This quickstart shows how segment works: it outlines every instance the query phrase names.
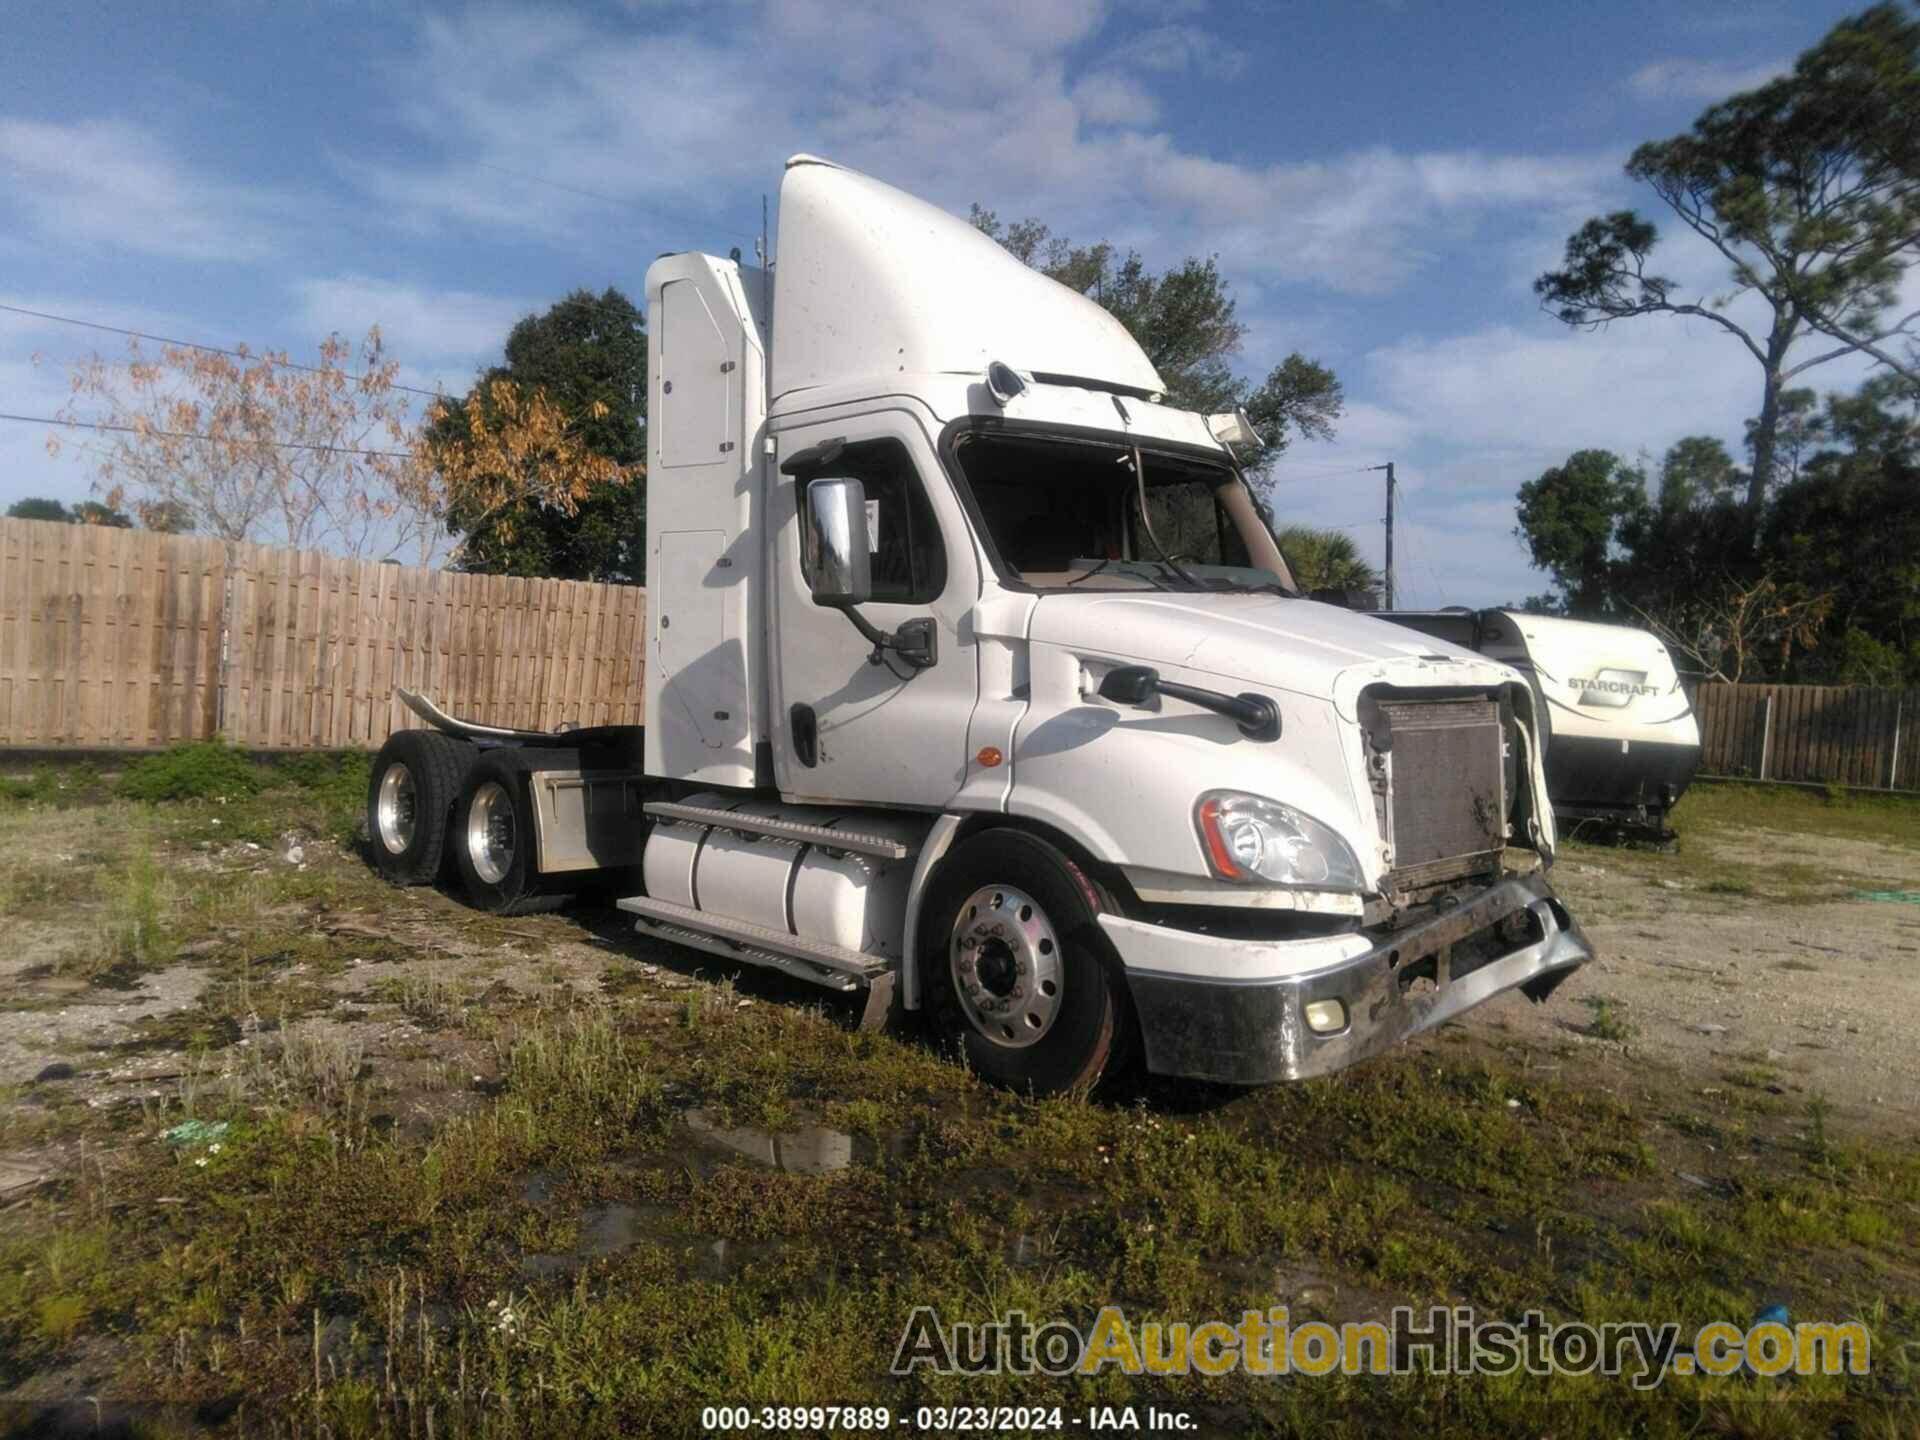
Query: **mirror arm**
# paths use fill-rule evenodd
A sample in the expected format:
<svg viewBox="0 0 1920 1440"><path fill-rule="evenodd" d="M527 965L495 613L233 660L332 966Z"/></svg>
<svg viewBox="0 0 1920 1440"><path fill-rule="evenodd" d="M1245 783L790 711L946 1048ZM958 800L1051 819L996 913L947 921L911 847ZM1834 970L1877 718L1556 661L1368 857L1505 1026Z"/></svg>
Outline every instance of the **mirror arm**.
<svg viewBox="0 0 1920 1440"><path fill-rule="evenodd" d="M929 668L937 662L937 631L932 621L927 619L908 621L897 633L884 631L875 626L851 603L839 603L830 607L840 610L861 635L874 647L868 659L871 665L881 665L887 651L897 654L916 671Z"/></svg>
<svg viewBox="0 0 1920 1440"><path fill-rule="evenodd" d="M1120 666L1106 673L1097 691L1105 699L1127 706L1142 707L1155 693L1168 695L1233 720L1244 736L1264 743L1280 739L1283 724L1277 705L1267 697L1252 692L1231 695L1163 680L1154 668L1143 666Z"/></svg>

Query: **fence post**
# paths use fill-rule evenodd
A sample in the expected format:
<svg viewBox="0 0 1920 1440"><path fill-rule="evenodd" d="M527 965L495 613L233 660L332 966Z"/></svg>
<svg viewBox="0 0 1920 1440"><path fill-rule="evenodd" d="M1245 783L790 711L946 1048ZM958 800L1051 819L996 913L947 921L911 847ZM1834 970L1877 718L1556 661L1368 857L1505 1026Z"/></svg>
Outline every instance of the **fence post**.
<svg viewBox="0 0 1920 1440"><path fill-rule="evenodd" d="M1774 703L1774 692L1770 689L1765 699L1762 742L1759 773L1758 778L1763 781L1767 779L1771 738Z"/></svg>
<svg viewBox="0 0 1920 1440"><path fill-rule="evenodd" d="M1896 695L1896 707L1893 726L1890 762L1887 787L1890 792L1897 788L1897 783L1903 713L1904 691Z"/></svg>

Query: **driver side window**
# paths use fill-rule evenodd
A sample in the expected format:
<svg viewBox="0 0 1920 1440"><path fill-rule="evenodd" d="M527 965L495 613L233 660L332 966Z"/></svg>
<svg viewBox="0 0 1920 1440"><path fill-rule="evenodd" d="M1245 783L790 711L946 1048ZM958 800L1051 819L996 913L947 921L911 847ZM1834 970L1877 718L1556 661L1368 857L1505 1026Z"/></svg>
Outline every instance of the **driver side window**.
<svg viewBox="0 0 1920 1440"><path fill-rule="evenodd" d="M945 552L931 508L908 448L898 440L882 439L849 444L819 471L799 477L797 500L802 518L809 514L806 489L815 479L856 478L863 482L867 505L868 536L871 553L871 598L873 602L921 604L937 599L945 584Z"/></svg>

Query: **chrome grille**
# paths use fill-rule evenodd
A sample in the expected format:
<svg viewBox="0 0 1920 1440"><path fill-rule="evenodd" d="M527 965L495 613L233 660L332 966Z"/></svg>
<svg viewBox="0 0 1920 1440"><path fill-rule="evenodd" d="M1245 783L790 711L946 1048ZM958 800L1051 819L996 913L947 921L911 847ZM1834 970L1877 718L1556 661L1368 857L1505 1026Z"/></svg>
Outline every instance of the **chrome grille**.
<svg viewBox="0 0 1920 1440"><path fill-rule="evenodd" d="M1424 700L1382 700L1377 708L1391 738L1391 823L1395 870L1497 850L1504 844L1506 811L1500 706L1484 697Z"/></svg>

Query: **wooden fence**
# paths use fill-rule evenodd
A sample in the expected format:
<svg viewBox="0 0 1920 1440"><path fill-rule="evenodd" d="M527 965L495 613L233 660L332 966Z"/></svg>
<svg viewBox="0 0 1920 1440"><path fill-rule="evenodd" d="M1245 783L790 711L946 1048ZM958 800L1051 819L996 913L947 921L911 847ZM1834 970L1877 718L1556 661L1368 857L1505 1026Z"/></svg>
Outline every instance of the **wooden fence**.
<svg viewBox="0 0 1920 1440"><path fill-rule="evenodd" d="M1702 683L1692 692L1703 744L1702 774L1892 790L1920 791L1920 691L1859 687Z"/></svg>
<svg viewBox="0 0 1920 1440"><path fill-rule="evenodd" d="M424 692L451 711L489 723L532 728L641 722L645 592L638 587L464 574L348 559L312 552L92 526L0 518L0 747L145 749L219 736L247 748L374 747L392 731L420 723L393 696L396 685Z"/></svg>

